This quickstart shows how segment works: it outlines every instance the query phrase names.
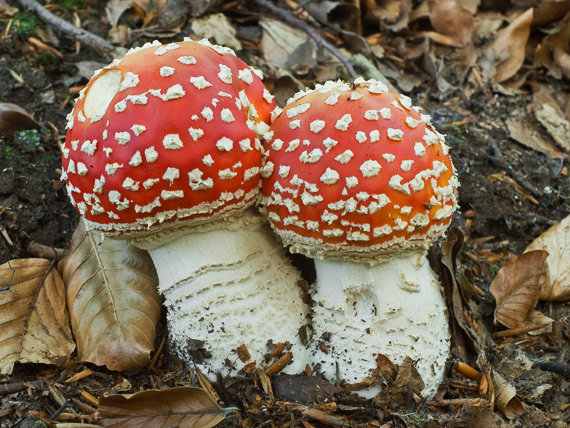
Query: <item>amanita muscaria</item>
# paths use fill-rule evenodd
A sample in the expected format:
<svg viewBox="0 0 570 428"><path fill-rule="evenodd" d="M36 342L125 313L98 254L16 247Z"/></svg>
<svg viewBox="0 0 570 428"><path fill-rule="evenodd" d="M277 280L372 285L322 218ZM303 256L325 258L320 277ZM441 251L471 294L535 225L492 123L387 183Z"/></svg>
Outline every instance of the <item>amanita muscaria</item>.
<svg viewBox="0 0 570 428"><path fill-rule="evenodd" d="M377 365L376 356L382 353L399 365L407 355L415 360L426 385L424 391L427 396L433 394L444 375L444 366L449 353L450 334L442 289L426 258L426 251L431 243L444 233L457 206L455 191L459 184L443 136L432 127L429 116L420 113L408 97L392 92L381 82L358 78L351 84L329 81L313 90L301 91L293 97L272 124L273 139L267 145L265 165L263 171L263 202L272 226L291 251L304 254L315 259L317 278L314 288L312 362L319 365L325 378L352 383L362 382ZM374 395L378 387L359 392L365 396Z"/></svg>
<svg viewBox="0 0 570 428"><path fill-rule="evenodd" d="M69 118L67 138L62 148L64 176L72 203L84 218L87 227L115 238L126 239L150 251L158 273L161 291L166 299L171 344L188 360L192 350L203 347L210 355L198 366L210 372L229 373L231 365L238 368L244 365L237 357L236 349L244 343L253 361L263 364L268 342L290 342L293 362L288 371L298 371L304 368L306 351L298 333L305 325L307 312L297 282L300 276L287 260L263 219L252 206L259 196L262 150L258 135L266 132L276 103L262 83L260 73L236 57L232 50L203 41L186 41L164 45L155 42L133 50L96 73L82 92Z"/></svg>

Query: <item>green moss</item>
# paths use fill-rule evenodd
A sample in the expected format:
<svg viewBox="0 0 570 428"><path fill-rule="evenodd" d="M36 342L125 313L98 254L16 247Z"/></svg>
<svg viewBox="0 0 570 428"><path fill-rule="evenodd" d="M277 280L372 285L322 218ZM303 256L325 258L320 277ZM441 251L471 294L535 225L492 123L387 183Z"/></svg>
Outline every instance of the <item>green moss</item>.
<svg viewBox="0 0 570 428"><path fill-rule="evenodd" d="M27 12L24 12L16 14L14 22L17 35L22 39L26 39L34 34L37 28L40 26L41 22L39 18L34 14Z"/></svg>

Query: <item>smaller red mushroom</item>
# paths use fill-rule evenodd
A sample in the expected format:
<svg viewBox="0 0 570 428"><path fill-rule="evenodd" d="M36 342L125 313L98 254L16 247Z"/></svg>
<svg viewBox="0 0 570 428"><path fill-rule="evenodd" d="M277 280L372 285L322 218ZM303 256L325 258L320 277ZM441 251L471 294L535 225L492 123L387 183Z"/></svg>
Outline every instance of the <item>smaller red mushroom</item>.
<svg viewBox="0 0 570 428"><path fill-rule="evenodd" d="M327 379L356 383L363 381L376 366L376 356L383 353L399 365L406 355L415 360L426 385L424 393L432 396L443 377L445 363L449 353L450 335L442 289L426 258L426 251L430 244L444 233L457 206L455 191L459 184L443 136L432 127L429 117L420 113L408 97L389 90L383 83L359 78L352 85L341 82L328 82L294 96L272 124L273 139L268 143L263 173L263 200L271 225L290 250L315 258L317 279L314 290L312 358ZM360 393L365 396L373 395L379 390L376 386Z"/></svg>
<svg viewBox="0 0 570 428"><path fill-rule="evenodd" d="M303 370L305 347L300 343L299 330L305 325L307 312L297 282L299 274L289 263L253 205L259 197L262 150L258 135L266 132L275 103L260 79L261 74L236 57L232 50L203 41L187 41L163 45L157 42L132 50L123 58L98 71L82 92L69 118L67 137L62 149L64 176L71 201L85 219L87 227L113 237L129 240L150 252L158 273L161 293L165 294L171 342L185 360L190 360L189 343L201 343L211 356L199 366L208 371L228 373L227 359L238 365L236 349L245 344L253 360L262 363L268 341L291 343L295 360L289 371Z"/></svg>

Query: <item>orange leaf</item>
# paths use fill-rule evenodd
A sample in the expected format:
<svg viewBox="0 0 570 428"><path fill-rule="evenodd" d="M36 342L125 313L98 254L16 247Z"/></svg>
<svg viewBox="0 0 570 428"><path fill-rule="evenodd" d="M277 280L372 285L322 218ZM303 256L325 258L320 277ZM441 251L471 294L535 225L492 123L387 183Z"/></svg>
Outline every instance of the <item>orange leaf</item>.
<svg viewBox="0 0 570 428"><path fill-rule="evenodd" d="M541 283L545 277L546 266L545 262L548 252L539 250L525 253L506 263L491 283L490 290L496 301L495 320L505 326L511 328L517 328L523 326L528 313L538 302Z"/></svg>
<svg viewBox="0 0 570 428"><path fill-rule="evenodd" d="M122 428L155 428L169 427L190 428L210 428L223 421L228 413L234 409L221 409L211 396L205 391L199 388L180 387L160 391L152 390L140 392L132 395L108 395L99 399L99 413L103 427Z"/></svg>

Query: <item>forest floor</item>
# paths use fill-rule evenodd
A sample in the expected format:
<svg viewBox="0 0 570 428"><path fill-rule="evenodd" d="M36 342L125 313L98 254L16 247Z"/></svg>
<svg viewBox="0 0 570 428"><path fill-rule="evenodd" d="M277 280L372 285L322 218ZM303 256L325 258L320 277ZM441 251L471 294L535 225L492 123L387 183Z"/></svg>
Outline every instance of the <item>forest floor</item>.
<svg viewBox="0 0 570 428"><path fill-rule="evenodd" d="M493 334L507 329L493 323L494 307L489 285L503 265L520 254L535 239L570 214L570 181L566 164L568 150L534 114L552 101L563 114L570 97L570 85L564 70L537 66L528 50L533 37L542 42L546 34L554 34L567 19L562 15L548 23L531 24L524 59L509 79L497 82L492 71L480 82L473 68L485 69L482 59L483 46L493 41L496 31L473 41L469 46L440 45L419 36L437 28L437 18L432 11L431 22L424 17L409 21L407 29L371 24L370 17L358 27L377 48L365 55L398 88L431 113L435 127L445 134L460 179L459 207L452 224L465 234L463 248L454 257L456 278L466 278L485 295L463 303L472 323L453 332L459 349L453 355L440 396L427 403L409 390L395 391L387 381L386 394L369 401L357 398L337 386L326 385L316 376L277 376L272 380L273 396L267 393L259 379L227 379L213 385L224 407L234 406L239 409L219 426L482 427L565 427L570 425L570 336L570 307L566 302L540 301L535 309L553 320L549 331L536 335L522 333L500 338ZM65 139L66 116L71 108L76 88L86 84L89 62L105 63L103 56L88 47L81 46L55 29L40 22L33 14L0 2L0 102L16 104L27 111L41 126L39 132L0 132L0 265L15 259L41 256L35 244L62 249L67 248L79 217L69 202L62 182L59 144ZM0 375L0 427L56 426L65 422L97 426L96 399L103 394L196 385L194 376L164 349L153 369L130 375L71 360L58 365L16 364L11 375ZM272 15L259 7L236 1L220 5L207 12L223 13L238 30L234 39L242 43L237 55L265 71L268 86L277 92L281 104L303 84L311 85L326 78L348 77L330 57L323 63L298 49L297 64L275 63L259 49L269 27L260 25L261 16ZM199 32L190 19L159 33L142 29L141 19L151 19L139 10L124 13L112 39L128 46L156 38L167 42L191 35L197 39ZM72 23L79 16L85 29L107 38L112 25L105 19L104 2L64 0L52 2L50 10ZM491 13L504 18L497 30L505 27L529 7L535 7L535 19L539 2L518 1L497 11L483 5L471 16L475 19ZM322 31L349 56L357 52L357 43L344 42L329 26L322 26ZM460 361L474 368L478 376L469 380L456 365ZM503 390L499 378L504 380L512 394L501 403L496 401ZM91 375L71 383L65 380L87 368ZM531 148L527 136L538 135L541 144ZM164 318L159 326L158 343L166 336ZM304 270L310 261L297 257L296 261ZM494 388L482 384L493 377ZM0 126L6 117L0 109Z"/></svg>

